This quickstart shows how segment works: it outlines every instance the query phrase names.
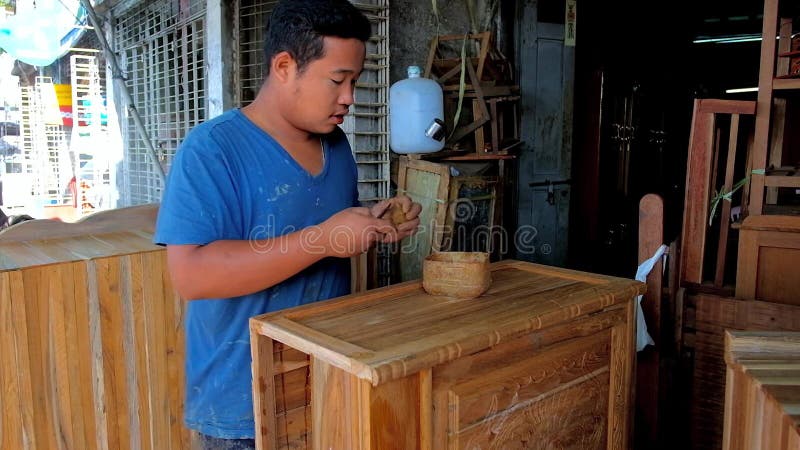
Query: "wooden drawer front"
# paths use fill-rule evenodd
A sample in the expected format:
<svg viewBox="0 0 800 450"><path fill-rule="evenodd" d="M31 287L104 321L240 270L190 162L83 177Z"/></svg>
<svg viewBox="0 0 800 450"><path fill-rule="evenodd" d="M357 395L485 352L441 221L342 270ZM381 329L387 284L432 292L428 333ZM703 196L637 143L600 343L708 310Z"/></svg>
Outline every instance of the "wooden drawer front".
<svg viewBox="0 0 800 450"><path fill-rule="evenodd" d="M609 368L611 348L611 326L623 318L615 311L582 320L578 337L553 343L547 336L564 336L564 330L548 330L541 336L527 336L457 362L434 373L434 440L442 446L447 440L447 448L496 449L531 448L572 448L581 449L604 448L606 440L609 390ZM536 342L551 344L536 348Z"/></svg>

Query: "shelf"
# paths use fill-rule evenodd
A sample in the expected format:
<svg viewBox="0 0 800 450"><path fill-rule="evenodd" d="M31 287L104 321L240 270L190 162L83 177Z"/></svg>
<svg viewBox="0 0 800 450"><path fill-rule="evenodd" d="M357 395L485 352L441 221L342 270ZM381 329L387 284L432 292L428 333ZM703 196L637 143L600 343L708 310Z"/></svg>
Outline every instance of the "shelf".
<svg viewBox="0 0 800 450"><path fill-rule="evenodd" d="M765 178L764 185L768 187L781 187L800 188L800 176L796 175L792 176L786 175L766 175Z"/></svg>
<svg viewBox="0 0 800 450"><path fill-rule="evenodd" d="M447 161L473 161L496 160L508 160L517 158L515 155L477 155L473 154L471 155L455 156L445 157L440 160Z"/></svg>
<svg viewBox="0 0 800 450"><path fill-rule="evenodd" d="M800 57L800 50L796 50L798 51L792 51L779 54L778 57Z"/></svg>
<svg viewBox="0 0 800 450"><path fill-rule="evenodd" d="M795 90L800 89L800 78L774 78L773 81L773 90Z"/></svg>

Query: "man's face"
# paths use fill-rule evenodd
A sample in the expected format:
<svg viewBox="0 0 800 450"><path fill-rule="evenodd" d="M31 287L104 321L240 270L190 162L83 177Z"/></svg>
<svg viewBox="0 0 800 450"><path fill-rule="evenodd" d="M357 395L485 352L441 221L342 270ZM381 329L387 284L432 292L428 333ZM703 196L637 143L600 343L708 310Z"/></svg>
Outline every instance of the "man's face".
<svg viewBox="0 0 800 450"><path fill-rule="evenodd" d="M324 56L307 64L301 73L294 72L288 83L290 95L287 102L292 106L285 110L286 117L296 128L315 134L326 134L332 132L336 126L341 124L350 106L354 101L355 83L362 71L366 52L364 43L356 39L345 39L333 37L325 37L323 41L324 45Z"/></svg>

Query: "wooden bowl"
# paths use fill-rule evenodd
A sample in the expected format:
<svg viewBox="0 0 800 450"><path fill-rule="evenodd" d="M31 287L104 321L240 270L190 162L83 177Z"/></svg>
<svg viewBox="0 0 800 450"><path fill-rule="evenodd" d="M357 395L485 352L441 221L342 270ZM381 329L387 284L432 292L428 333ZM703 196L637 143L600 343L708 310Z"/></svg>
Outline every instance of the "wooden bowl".
<svg viewBox="0 0 800 450"><path fill-rule="evenodd" d="M423 262L423 278L422 283L425 291L432 295L439 295L465 299L478 297L488 289L492 281L489 266L489 254L480 252L440 252L429 255Z"/></svg>

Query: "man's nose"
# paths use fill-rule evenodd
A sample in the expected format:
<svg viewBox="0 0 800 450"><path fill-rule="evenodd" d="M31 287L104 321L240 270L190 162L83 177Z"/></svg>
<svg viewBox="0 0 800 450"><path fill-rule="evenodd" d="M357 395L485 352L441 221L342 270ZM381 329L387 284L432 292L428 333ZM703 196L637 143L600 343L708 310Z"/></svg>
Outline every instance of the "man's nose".
<svg viewBox="0 0 800 450"><path fill-rule="evenodd" d="M339 104L348 106L348 107L354 103L355 91L355 84L347 84L340 93L339 100Z"/></svg>

